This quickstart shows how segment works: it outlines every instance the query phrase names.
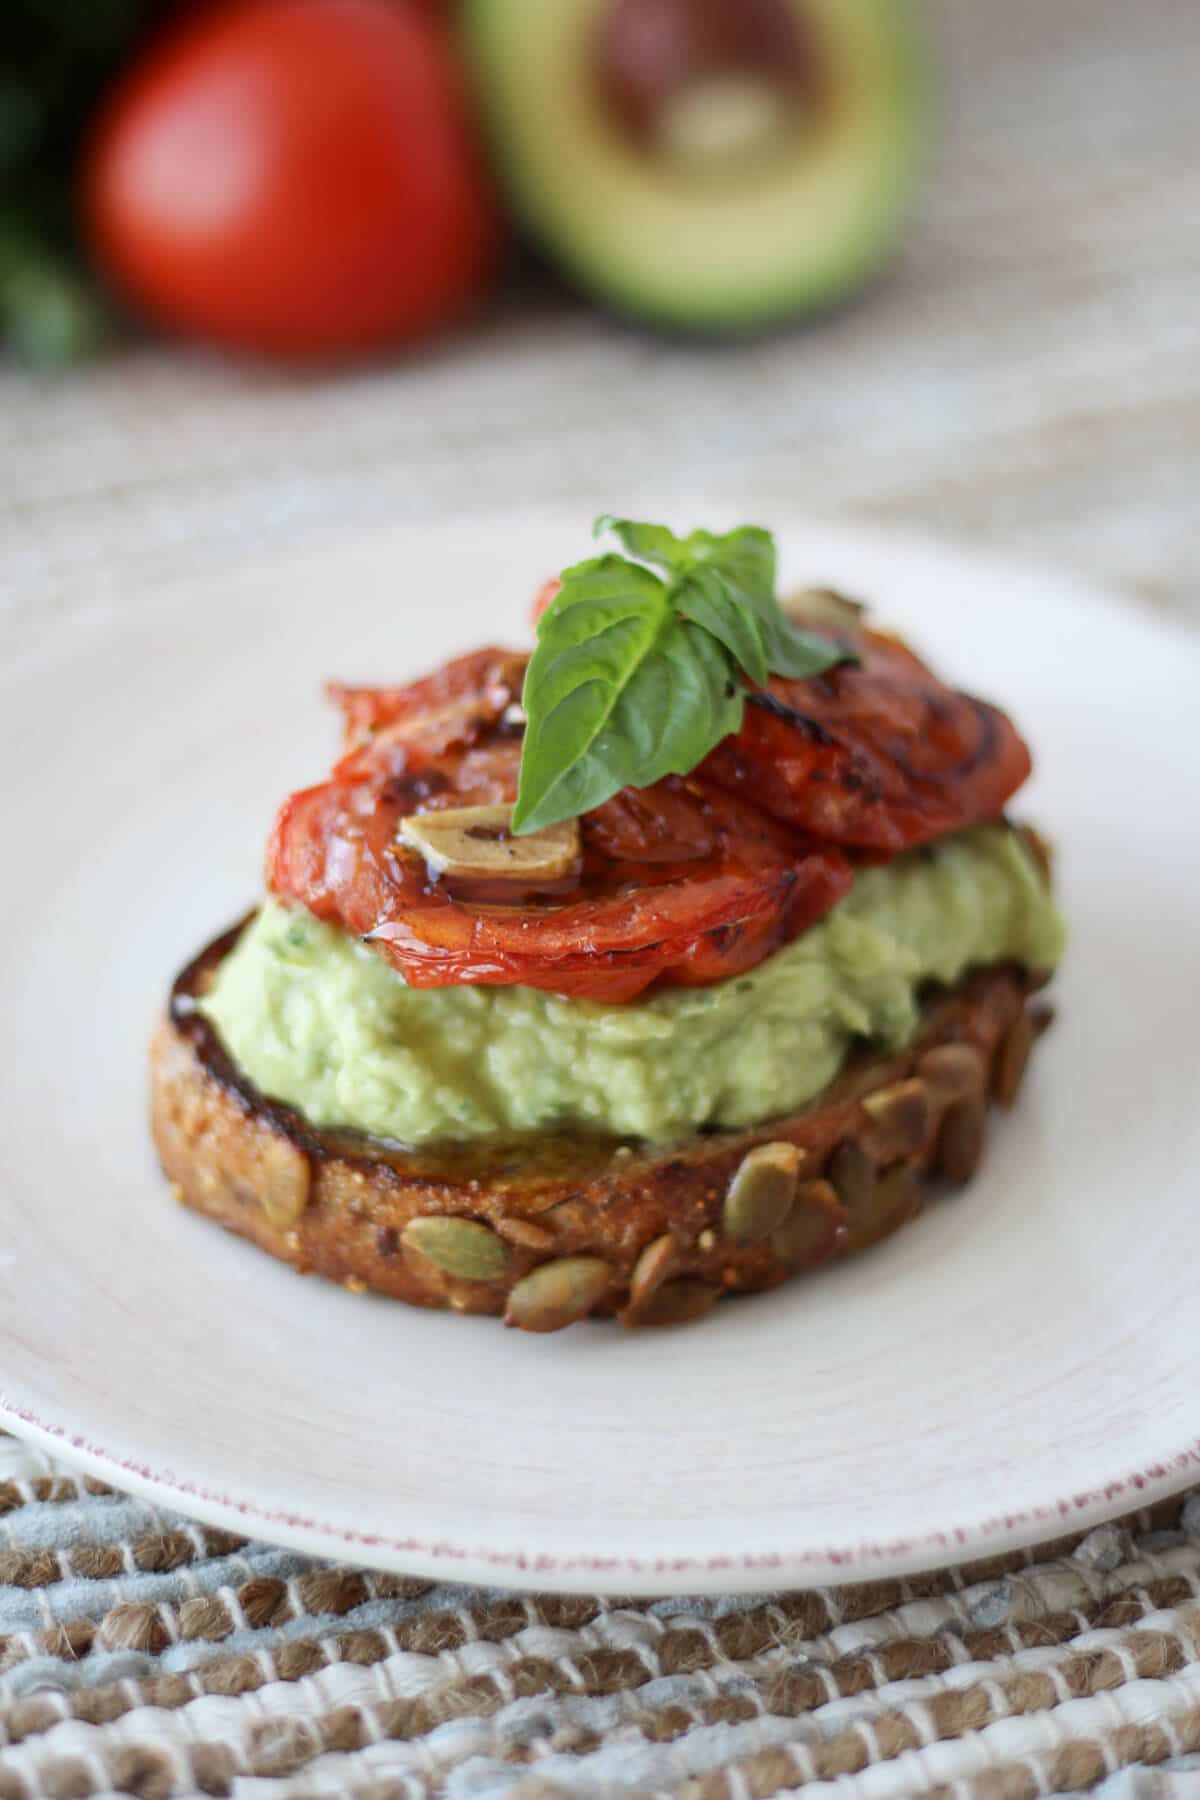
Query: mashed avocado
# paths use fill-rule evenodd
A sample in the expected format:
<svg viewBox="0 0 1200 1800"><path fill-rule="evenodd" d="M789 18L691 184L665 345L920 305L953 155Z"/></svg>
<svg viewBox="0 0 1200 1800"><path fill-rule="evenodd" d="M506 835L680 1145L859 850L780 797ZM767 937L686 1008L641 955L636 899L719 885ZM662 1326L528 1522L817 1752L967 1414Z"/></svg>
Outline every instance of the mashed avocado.
<svg viewBox="0 0 1200 1800"><path fill-rule="evenodd" d="M951 984L970 966L1012 959L1038 969L1051 968L1061 953L1063 928L1047 887L1019 837L989 824L860 873L849 896L821 922L749 973L706 988L665 990L627 1006L575 1001L521 986L411 989L374 951L301 911L268 902L222 966L204 1009L237 1064L263 1093L294 1106L317 1125L341 1125L412 1144L552 1126L580 1125L660 1141L706 1126L742 1127L796 1109L829 1084L856 1038L899 1049L916 1028L918 988L929 979Z"/></svg>

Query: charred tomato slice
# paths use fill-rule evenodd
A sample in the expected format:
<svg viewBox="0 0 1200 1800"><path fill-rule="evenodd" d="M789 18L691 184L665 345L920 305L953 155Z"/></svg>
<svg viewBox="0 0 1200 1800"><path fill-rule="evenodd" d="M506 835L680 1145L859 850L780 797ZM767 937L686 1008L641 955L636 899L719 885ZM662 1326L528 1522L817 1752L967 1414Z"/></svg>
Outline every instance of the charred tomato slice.
<svg viewBox="0 0 1200 1800"><path fill-rule="evenodd" d="M1030 752L1007 717L991 705L945 687L907 646L881 633L866 633L861 666L846 665L799 682L776 679L749 697L741 731L723 741L701 766L702 777L823 840L891 855L997 814L1031 771Z"/></svg>
<svg viewBox="0 0 1200 1800"><path fill-rule="evenodd" d="M744 724L689 777L672 777L644 790L627 789L583 818L580 875L554 895L480 896L431 877L423 860L398 842L399 821L415 812L513 802L520 767L523 657L497 648L474 652L405 687L331 689L343 712L348 738L329 781L291 796L277 818L266 861L270 889L368 941L414 986L521 984L581 998L626 1002L655 985L708 984L750 968L814 923L850 889L853 857L886 857L998 812L1029 771L1028 751L1008 720L994 708L948 689L897 639L867 633L863 663L800 682L776 680L748 697Z"/></svg>
<svg viewBox="0 0 1200 1800"><path fill-rule="evenodd" d="M347 747L329 781L292 796L278 815L267 856L270 889L369 941L413 986L522 984L573 996L628 1001L655 983L708 983L750 967L828 910L849 888L853 873L835 847L811 846L740 798L696 779L671 778L647 790L626 790L582 820L583 866L571 893L504 904L474 899L431 877L422 860L397 842L398 823L408 814L476 804L509 803L515 798L521 743L506 721L521 687L522 659L484 650L403 689L333 689L347 723Z"/></svg>

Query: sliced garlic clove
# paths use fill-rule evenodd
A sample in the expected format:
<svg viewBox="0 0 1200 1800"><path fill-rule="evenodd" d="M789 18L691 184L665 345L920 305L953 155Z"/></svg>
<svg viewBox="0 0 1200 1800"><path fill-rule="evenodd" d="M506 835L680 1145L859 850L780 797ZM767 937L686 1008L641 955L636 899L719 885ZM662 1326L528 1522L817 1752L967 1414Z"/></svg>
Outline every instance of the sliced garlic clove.
<svg viewBox="0 0 1200 1800"><path fill-rule="evenodd" d="M861 647L865 607L833 590L820 588L798 590L781 601L782 610L794 625L832 636L854 649Z"/></svg>
<svg viewBox="0 0 1200 1800"><path fill-rule="evenodd" d="M399 841L420 854L431 871L451 879L506 880L523 883L560 881L574 873L581 853L580 827L575 819L520 837L511 835L512 807L492 805L434 811L410 816L401 821L398 830Z"/></svg>

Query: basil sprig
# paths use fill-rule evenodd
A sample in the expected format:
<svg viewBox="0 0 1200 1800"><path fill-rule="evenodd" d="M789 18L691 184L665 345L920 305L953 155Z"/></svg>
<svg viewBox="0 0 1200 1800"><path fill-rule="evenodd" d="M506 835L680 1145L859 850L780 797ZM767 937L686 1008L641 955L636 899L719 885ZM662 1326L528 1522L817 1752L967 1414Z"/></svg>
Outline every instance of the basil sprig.
<svg viewBox="0 0 1200 1800"><path fill-rule="evenodd" d="M742 722L746 678L761 687L771 674L802 679L856 658L846 647L791 623L776 599L776 550L770 532L746 526L721 536L698 530L681 539L665 526L604 516L596 522L595 533L614 532L628 553L595 557L563 571L561 589L542 616L524 685L523 705L527 718L513 831L525 834L582 815L626 786L647 787L666 775L687 773Z"/></svg>

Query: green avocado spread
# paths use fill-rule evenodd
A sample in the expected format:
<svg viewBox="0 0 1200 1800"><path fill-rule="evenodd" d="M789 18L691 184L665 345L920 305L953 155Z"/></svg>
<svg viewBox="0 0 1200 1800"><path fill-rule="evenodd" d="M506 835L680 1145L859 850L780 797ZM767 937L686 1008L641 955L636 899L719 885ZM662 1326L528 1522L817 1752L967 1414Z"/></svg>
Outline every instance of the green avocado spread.
<svg viewBox="0 0 1200 1800"><path fill-rule="evenodd" d="M832 1080L854 1042L867 1040L888 1051L902 1047L917 1026L919 989L928 982L954 983L969 967L1009 960L1040 970L1053 968L1062 952L1063 926L1046 884L1021 839L1004 826L985 824L859 873L850 895L813 928L745 975L705 988L663 990L625 1006L573 1000L525 987L410 988L377 953L299 910L268 901L223 964L203 1008L232 1058L262 1093L292 1105L316 1125L348 1127L409 1144L552 1127L579 1126L662 1142L703 1126L741 1127L790 1112L810 1100Z"/></svg>

